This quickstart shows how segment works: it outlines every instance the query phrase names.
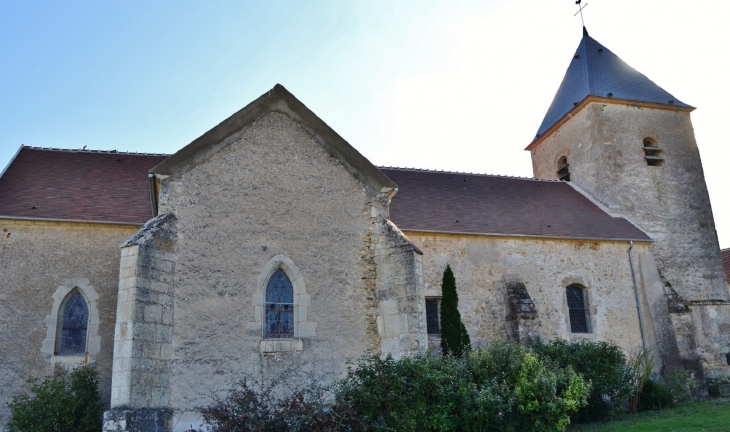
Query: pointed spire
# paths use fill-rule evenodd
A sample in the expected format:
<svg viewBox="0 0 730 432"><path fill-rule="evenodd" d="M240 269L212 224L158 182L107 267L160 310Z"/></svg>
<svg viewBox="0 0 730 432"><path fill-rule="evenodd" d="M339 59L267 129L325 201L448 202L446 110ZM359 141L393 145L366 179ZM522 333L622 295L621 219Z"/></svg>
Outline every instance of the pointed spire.
<svg viewBox="0 0 730 432"><path fill-rule="evenodd" d="M644 75L634 69L605 47L590 36L584 26L582 39L550 107L533 141L535 141L573 109L589 96L641 102L646 102L684 108L693 109L692 107L680 101L660 87Z"/></svg>

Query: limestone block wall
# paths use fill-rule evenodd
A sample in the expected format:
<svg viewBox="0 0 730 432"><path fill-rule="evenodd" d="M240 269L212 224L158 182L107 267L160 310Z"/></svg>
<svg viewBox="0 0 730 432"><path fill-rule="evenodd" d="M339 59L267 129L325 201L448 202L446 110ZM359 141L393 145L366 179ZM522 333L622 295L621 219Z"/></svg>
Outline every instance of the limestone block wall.
<svg viewBox="0 0 730 432"><path fill-rule="evenodd" d="M525 285L538 316L530 324L530 332L538 332L541 338L608 340L630 351L642 345L638 317L626 242L596 242L487 236L466 236L424 233L406 231L407 236L423 253L424 282L430 295L439 295L444 269L448 263L454 272L459 298L459 309L474 346L499 338L507 339L510 330L505 321L511 310L506 292L505 278L512 280L518 276ZM570 332L570 327L565 288L574 282L585 287L589 299L592 333L576 334ZM649 253L648 243L635 244L634 253ZM642 294L642 309L645 313L645 321L650 321L646 299ZM650 338L648 346L656 348L656 339ZM643 287L638 279L639 289L643 291Z"/></svg>
<svg viewBox="0 0 730 432"><path fill-rule="evenodd" d="M423 278L422 254L400 231L396 226L388 221L383 221L375 250L375 259L377 266L376 291L378 300L379 314L377 320L379 333L381 337L381 354L390 355L397 359L427 349L427 341L425 317L425 292Z"/></svg>
<svg viewBox="0 0 730 432"><path fill-rule="evenodd" d="M694 135L689 112L685 112L592 102L540 143L531 153L535 178L557 179L557 161L565 155L568 160L571 180L609 208L612 212L624 215L650 234L656 241L652 248L661 274L674 289L687 300L730 300L721 261L713 216L705 182L699 151ZM653 138L665 159L663 166L647 166L643 145L644 138Z"/></svg>
<svg viewBox="0 0 730 432"><path fill-rule="evenodd" d="M45 354L43 344L48 335L47 315L51 314L56 300L53 296L60 288L69 290L82 284L88 293L96 293L95 306L99 322L93 324L98 337L91 349L98 351L91 359L80 358L79 362L92 361L99 372L102 400L108 405L110 396L113 344L119 270L119 244L138 230L139 226L28 221L2 219L0 223L0 348L0 431L10 415L5 404L14 396L29 389L24 380L30 375L41 377L51 373L57 360L53 354L54 347L46 347Z"/></svg>
<svg viewBox="0 0 730 432"><path fill-rule="evenodd" d="M165 214L152 219L137 233L122 245L117 310L114 345L114 354L111 409L159 408L168 409L170 393L170 363L172 355L172 325L173 321L172 290L175 272L174 246L176 239L174 215Z"/></svg>
<svg viewBox="0 0 730 432"><path fill-rule="evenodd" d="M174 293L173 351L170 380L171 390L170 404L175 410L175 428L189 427L195 421L194 406L211 403L210 394L220 394L243 377L272 378L287 368L301 368L326 378L343 374L347 360L357 358L367 351L400 350L395 344L383 346L377 322L382 313L379 295L392 282L398 285L394 297L405 302L418 293L406 285L416 280L414 273L379 267L388 253L406 265L415 265L417 258L392 234L384 233L382 226L387 213L388 191L370 191L322 147L306 129L283 114L268 113L227 139L228 145L184 174L166 178L161 181L160 213L173 213L177 217L176 274ZM306 292L306 302L296 306L299 311L306 309L306 331L299 333L302 322L295 322L295 340L285 343L263 341L260 316L265 276L278 256L291 280ZM418 328L409 316L407 329Z"/></svg>

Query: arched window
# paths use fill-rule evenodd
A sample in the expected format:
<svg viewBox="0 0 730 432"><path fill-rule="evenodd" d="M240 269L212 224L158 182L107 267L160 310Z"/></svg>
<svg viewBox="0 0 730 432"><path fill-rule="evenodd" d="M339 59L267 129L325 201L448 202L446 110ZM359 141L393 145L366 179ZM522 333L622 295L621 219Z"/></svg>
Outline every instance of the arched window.
<svg viewBox="0 0 730 432"><path fill-rule="evenodd" d="M58 341L57 350L57 354L62 355L72 355L85 354L87 350L87 333L89 318L89 311L87 303L84 297L78 292L73 292L62 309L62 324Z"/></svg>
<svg viewBox="0 0 730 432"><path fill-rule="evenodd" d="M292 284L284 270L279 268L270 276L266 289L264 310L265 308L264 338L271 339L289 339L294 337L294 294Z"/></svg>
<svg viewBox="0 0 730 432"><path fill-rule="evenodd" d="M557 169L557 173L559 180L566 181L570 181L569 165L566 156L564 156L559 159Z"/></svg>
<svg viewBox="0 0 730 432"><path fill-rule="evenodd" d="M643 141L643 149L645 153L645 158L648 166L663 166L664 159L661 154L662 150L658 146L657 142L652 138L646 137Z"/></svg>
<svg viewBox="0 0 730 432"><path fill-rule="evenodd" d="M584 290L581 286L573 284L566 288L566 293L569 312L570 325L572 333L591 333L589 311L587 299Z"/></svg>

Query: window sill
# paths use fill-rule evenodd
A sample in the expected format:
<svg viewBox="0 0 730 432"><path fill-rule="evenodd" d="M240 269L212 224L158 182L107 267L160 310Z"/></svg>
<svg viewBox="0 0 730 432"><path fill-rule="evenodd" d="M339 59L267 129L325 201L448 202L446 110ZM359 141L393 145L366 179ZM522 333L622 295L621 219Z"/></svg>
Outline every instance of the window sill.
<svg viewBox="0 0 730 432"><path fill-rule="evenodd" d="M301 340L297 339L280 339L276 340L262 340L260 343L260 352L265 355L278 353L285 352L297 352L303 350L303 344Z"/></svg>
<svg viewBox="0 0 730 432"><path fill-rule="evenodd" d="M51 361L55 364L74 365L83 365L89 363L88 358L86 354L80 354L78 355L54 355Z"/></svg>

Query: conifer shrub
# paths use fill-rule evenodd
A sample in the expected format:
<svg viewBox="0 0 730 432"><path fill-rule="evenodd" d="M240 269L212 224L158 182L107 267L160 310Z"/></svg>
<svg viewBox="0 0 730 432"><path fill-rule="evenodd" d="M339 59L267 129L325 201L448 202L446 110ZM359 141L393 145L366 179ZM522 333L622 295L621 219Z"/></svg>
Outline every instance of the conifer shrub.
<svg viewBox="0 0 730 432"><path fill-rule="evenodd" d="M11 416L7 427L9 432L43 432L47 431L62 432L99 432L102 427L103 408L98 391L98 376L95 369L86 366L75 369L70 373L62 368L57 368L52 376L47 377L42 380L31 377L27 379L31 386L31 394L15 396L8 405L11 411Z"/></svg>
<svg viewBox="0 0 730 432"><path fill-rule="evenodd" d="M466 329L461 319L460 313L458 309L458 295L456 289L456 284L454 274L448 264L443 274L442 289L442 293L440 315L441 341L441 349L443 355L451 355L456 357L460 357L470 349L470 339Z"/></svg>
<svg viewBox="0 0 730 432"><path fill-rule="evenodd" d="M605 418L611 415L615 406L619 406L628 399L632 392L632 384L633 372L627 364L627 358L618 346L607 342L594 342L590 341L570 342L560 339L556 339L546 343L539 339L532 347L532 352L547 362L563 368L570 367L584 378L591 383L591 390L587 405L579 410L573 417L574 422L588 422Z"/></svg>

